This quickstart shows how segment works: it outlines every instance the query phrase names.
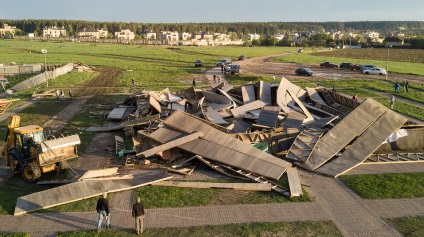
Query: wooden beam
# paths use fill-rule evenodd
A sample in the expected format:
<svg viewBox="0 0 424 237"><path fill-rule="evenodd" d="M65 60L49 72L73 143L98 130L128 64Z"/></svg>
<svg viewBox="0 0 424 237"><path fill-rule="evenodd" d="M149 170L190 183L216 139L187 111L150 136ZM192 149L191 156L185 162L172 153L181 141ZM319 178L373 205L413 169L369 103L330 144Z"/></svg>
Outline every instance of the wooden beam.
<svg viewBox="0 0 424 237"><path fill-rule="evenodd" d="M172 148L177 147L184 144L195 140L203 136L203 132L195 132L195 133L176 139L159 146L153 148L136 154L137 157L149 157L162 151L168 150Z"/></svg>
<svg viewBox="0 0 424 237"><path fill-rule="evenodd" d="M214 188L231 189L249 191L271 191L271 183L221 183L199 182L194 182L174 181L163 181L152 184L152 186L171 186L175 187L192 188Z"/></svg>
<svg viewBox="0 0 424 237"><path fill-rule="evenodd" d="M290 193L290 197L298 197L303 195L303 193L299 177L296 167L292 167L287 170L288 181L289 183Z"/></svg>

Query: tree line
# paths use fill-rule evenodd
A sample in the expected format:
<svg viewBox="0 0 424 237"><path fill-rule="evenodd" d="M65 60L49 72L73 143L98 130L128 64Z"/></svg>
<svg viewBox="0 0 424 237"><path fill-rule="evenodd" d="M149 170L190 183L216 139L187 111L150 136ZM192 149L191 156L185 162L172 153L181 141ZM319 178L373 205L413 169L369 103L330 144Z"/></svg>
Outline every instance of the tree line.
<svg viewBox="0 0 424 237"><path fill-rule="evenodd" d="M365 31L365 30L388 31L396 31L401 27L405 28L407 32L411 32L422 35L424 32L424 22L420 21L369 21L347 22L227 22L205 23L147 23L125 22L102 22L94 21L72 20L42 19L34 19L14 20L0 19L1 26L8 24L17 28L16 35L26 35L29 33L34 33L39 36L42 35L44 27L56 26L65 28L68 36L77 36L77 32L85 28L108 30L108 32L113 33L121 30L128 29L137 34L135 35L141 35L147 31L152 31L158 33L161 31L173 31L194 33L199 32L222 33L236 33L239 38L244 38L250 33L254 33L267 36L271 36L277 34L290 34L296 32L321 32L333 30Z"/></svg>

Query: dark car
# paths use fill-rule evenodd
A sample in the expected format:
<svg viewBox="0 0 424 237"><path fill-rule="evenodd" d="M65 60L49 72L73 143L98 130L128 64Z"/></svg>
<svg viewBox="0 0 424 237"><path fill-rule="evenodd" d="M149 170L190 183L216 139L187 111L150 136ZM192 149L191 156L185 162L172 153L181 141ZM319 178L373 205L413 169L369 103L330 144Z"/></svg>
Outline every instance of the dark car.
<svg viewBox="0 0 424 237"><path fill-rule="evenodd" d="M196 67L202 67L203 65L203 61L199 59L197 61L196 59L195 66Z"/></svg>
<svg viewBox="0 0 424 237"><path fill-rule="evenodd" d="M233 63L230 67L229 71L231 74L240 73L241 71L240 65L234 64Z"/></svg>
<svg viewBox="0 0 424 237"><path fill-rule="evenodd" d="M247 56L246 55L242 55L238 57L239 62L240 61L245 60L247 60Z"/></svg>
<svg viewBox="0 0 424 237"><path fill-rule="evenodd" d="M321 63L320 66L321 67L333 67L337 68L340 67L336 64L334 64L330 62L323 62L325 63Z"/></svg>
<svg viewBox="0 0 424 237"><path fill-rule="evenodd" d="M352 68L353 64L351 63L350 63L346 62L348 63L344 62L340 64L339 67L340 68L344 68L348 69Z"/></svg>
<svg viewBox="0 0 424 237"><path fill-rule="evenodd" d="M217 63L216 66L219 67L222 65L225 67L232 63L233 62L229 59L223 59Z"/></svg>
<svg viewBox="0 0 424 237"><path fill-rule="evenodd" d="M354 64L353 66L352 64L351 70L356 71L356 70L360 70L361 65L359 64Z"/></svg>
<svg viewBox="0 0 424 237"><path fill-rule="evenodd" d="M315 73L313 71L308 68L299 68L295 70L295 74L299 76L311 76Z"/></svg>

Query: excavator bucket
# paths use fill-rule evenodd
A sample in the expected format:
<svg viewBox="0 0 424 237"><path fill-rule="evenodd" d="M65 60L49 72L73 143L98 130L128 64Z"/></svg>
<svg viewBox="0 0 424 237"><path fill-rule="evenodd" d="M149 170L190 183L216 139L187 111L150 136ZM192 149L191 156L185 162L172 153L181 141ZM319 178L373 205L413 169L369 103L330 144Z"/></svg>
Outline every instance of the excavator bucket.
<svg viewBox="0 0 424 237"><path fill-rule="evenodd" d="M77 157L77 150L76 146L81 143L79 136L75 134L70 136L64 137L59 138L45 141L41 143L41 148L42 152L39 155L39 164L41 167L62 161Z"/></svg>

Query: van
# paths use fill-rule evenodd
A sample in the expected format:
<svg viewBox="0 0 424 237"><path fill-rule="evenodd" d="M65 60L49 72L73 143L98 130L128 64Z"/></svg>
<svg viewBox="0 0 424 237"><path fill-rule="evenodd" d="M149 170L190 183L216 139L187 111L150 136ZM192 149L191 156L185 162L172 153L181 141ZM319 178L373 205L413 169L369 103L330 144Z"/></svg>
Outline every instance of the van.
<svg viewBox="0 0 424 237"><path fill-rule="evenodd" d="M216 66L219 67L222 65L225 67L226 66L227 66L233 62L229 59L223 59L217 63Z"/></svg>
<svg viewBox="0 0 424 237"><path fill-rule="evenodd" d="M299 48L298 51L298 53L302 53L303 52L303 48Z"/></svg>
<svg viewBox="0 0 424 237"><path fill-rule="evenodd" d="M373 65L365 64L360 66L360 71L362 71L368 69L374 68L378 66Z"/></svg>

